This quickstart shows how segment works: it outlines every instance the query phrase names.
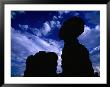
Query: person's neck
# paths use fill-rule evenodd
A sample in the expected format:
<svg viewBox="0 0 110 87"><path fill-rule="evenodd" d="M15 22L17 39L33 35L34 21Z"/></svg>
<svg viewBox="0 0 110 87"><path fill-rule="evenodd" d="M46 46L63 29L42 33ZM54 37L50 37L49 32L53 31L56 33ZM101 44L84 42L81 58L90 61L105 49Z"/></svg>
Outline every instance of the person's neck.
<svg viewBox="0 0 110 87"><path fill-rule="evenodd" d="M65 41L65 44L70 44L75 43L79 43L77 38L74 39Z"/></svg>

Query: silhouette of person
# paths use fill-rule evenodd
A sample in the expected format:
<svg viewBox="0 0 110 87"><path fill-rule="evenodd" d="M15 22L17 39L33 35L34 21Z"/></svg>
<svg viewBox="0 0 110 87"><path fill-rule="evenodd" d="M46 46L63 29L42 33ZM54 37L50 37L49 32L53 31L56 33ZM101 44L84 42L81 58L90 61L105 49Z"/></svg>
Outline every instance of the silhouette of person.
<svg viewBox="0 0 110 87"><path fill-rule="evenodd" d="M86 47L83 46L85 45L80 44L78 41L77 37L83 33L84 31L84 24L85 24L83 20L79 17L75 16L71 18L70 18L65 21L64 22L62 26L61 27L59 34L60 39L63 40L64 40L64 49L63 47L61 58L62 56L62 65L63 71L62 76L66 76L81 77L87 77L94 76L94 71L92 67L92 64L89 58L89 53Z"/></svg>
<svg viewBox="0 0 110 87"><path fill-rule="evenodd" d="M48 76L57 76L56 70L57 68L56 69L57 65L57 61L58 57L56 53L52 52L47 52L47 58L46 63L47 67L45 71L46 71Z"/></svg>
<svg viewBox="0 0 110 87"><path fill-rule="evenodd" d="M29 56L26 61L26 69L24 73L24 76L27 77L45 77L43 76L47 77L52 76L53 77L57 75L56 72L57 58L58 60L57 54L53 52L47 52L47 53L44 51L39 51L39 52L34 55L35 56L31 55Z"/></svg>

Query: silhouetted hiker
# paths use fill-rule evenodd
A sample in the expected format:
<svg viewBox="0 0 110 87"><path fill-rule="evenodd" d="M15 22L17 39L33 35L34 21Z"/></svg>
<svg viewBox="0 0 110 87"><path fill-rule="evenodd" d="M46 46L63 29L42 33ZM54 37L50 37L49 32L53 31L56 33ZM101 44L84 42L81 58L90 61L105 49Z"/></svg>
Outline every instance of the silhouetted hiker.
<svg viewBox="0 0 110 87"><path fill-rule="evenodd" d="M70 18L65 21L64 22L60 30L59 35L60 39L63 40L64 40L64 47L62 51L62 65L63 71L62 76L72 76L77 77L75 76L79 77L94 76L94 71L92 67L92 64L89 58L89 54L88 50L83 46L85 45L80 44L78 41L77 37L83 33L84 31L84 21L79 17L75 17L77 16Z"/></svg>
<svg viewBox="0 0 110 87"><path fill-rule="evenodd" d="M46 77L53 76L51 77L57 76L56 71L57 61L58 57L56 53L52 52L47 52L47 53L44 51L40 51L33 56L32 55L27 58L26 63L26 69L24 73L24 76L27 77L44 77L42 76Z"/></svg>

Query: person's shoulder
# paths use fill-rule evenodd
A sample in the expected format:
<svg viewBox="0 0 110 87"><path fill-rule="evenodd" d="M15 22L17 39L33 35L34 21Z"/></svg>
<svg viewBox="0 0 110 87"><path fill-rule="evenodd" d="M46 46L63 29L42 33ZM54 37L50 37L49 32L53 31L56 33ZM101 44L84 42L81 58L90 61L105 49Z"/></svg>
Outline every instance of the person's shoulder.
<svg viewBox="0 0 110 87"><path fill-rule="evenodd" d="M80 44L80 48L84 51L87 51L88 53L88 49L84 46L86 45Z"/></svg>
<svg viewBox="0 0 110 87"><path fill-rule="evenodd" d="M28 61L32 60L33 56L34 57L33 55L29 55L27 58L26 62L30 62Z"/></svg>

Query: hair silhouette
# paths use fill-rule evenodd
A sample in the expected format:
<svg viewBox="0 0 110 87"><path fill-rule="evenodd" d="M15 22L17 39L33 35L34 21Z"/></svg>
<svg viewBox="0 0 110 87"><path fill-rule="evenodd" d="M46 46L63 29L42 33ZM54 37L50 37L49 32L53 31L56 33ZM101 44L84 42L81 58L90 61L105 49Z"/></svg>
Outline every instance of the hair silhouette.
<svg viewBox="0 0 110 87"><path fill-rule="evenodd" d="M80 77L87 77L94 76L94 71L92 67L92 64L89 58L89 53L86 47L83 46L85 45L80 44L78 41L77 37L83 33L84 31L84 24L85 24L83 20L84 19L79 18L81 17L73 16L75 17L70 18L65 21L64 22L60 30L59 34L59 38L62 40L64 40L64 49L63 47L61 58L62 56L62 65L63 71L62 76L72 76L77 77L75 76Z"/></svg>
<svg viewBox="0 0 110 87"><path fill-rule="evenodd" d="M44 51L39 51L39 52L34 55L35 56L32 55L27 58L26 63L26 69L24 73L24 76L27 77L43 77L41 76L46 77L52 76L53 77L57 75L56 72L57 61L58 57L56 53L52 52L47 52L47 53Z"/></svg>

